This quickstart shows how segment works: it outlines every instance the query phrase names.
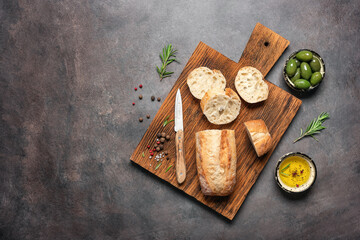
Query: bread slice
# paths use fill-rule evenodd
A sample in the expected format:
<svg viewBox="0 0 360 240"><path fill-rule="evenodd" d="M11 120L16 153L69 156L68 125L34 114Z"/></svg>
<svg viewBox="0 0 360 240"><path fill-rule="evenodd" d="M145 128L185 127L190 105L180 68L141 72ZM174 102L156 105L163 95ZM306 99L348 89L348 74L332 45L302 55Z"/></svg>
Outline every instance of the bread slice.
<svg viewBox="0 0 360 240"><path fill-rule="evenodd" d="M235 139L235 134L234 130L204 130L206 131L197 132L195 136L196 138L196 157L197 171L200 183L201 189L204 195L219 196L227 196L233 192L236 181L236 169L237 161Z"/></svg>
<svg viewBox="0 0 360 240"><path fill-rule="evenodd" d="M209 89L217 88L223 90L226 86L226 80L221 71L217 70L212 70L206 67L200 67L195 69L191 72L190 73L187 78L187 83L189 87L190 91L194 97L201 100L205 94Z"/></svg>
<svg viewBox="0 0 360 240"><path fill-rule="evenodd" d="M262 119L257 119L259 120L254 120L248 121L244 123L245 127L246 127L247 133L256 152L258 157L260 157L269 151L272 146L272 139L267 127L265 123Z"/></svg>
<svg viewBox="0 0 360 240"><path fill-rule="evenodd" d="M267 99L269 91L267 83L263 80L263 76L261 72L256 68L247 66L240 69L235 79L235 86L237 91L243 100L249 103L255 103L263 101Z"/></svg>
<svg viewBox="0 0 360 240"><path fill-rule="evenodd" d="M236 119L239 114L241 106L241 101L238 95L230 88L226 88L225 90L219 89L212 89L206 92L200 103L201 108L204 114L210 122L217 125L226 124L231 122Z"/></svg>

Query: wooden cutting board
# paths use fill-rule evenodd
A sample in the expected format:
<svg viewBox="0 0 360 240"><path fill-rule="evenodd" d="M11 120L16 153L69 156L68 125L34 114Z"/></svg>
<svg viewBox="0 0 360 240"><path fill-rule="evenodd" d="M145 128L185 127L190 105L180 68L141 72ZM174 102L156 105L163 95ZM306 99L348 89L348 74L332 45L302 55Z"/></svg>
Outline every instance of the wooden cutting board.
<svg viewBox="0 0 360 240"><path fill-rule="evenodd" d="M131 157L132 161L196 199L231 220L233 219L259 175L269 159L272 153L300 107L302 101L269 82L269 97L265 102L251 105L242 101L240 114L234 122L220 126L210 124L202 113L198 100L192 96L186 83L186 79L189 73L194 69L201 66L205 66L211 69L217 69L221 71L227 80L227 86L236 91L234 84L234 80L239 69L244 66L253 66L260 70L265 77L267 74L289 44L289 41L259 23L255 27L239 62L237 63L229 59L220 53L201 42L198 45L175 84L156 115ZM235 129L237 153L237 183L234 191L229 197L214 197L204 196L200 189L196 166L195 141L195 133L207 129ZM175 142L174 121L163 127L164 118L174 119L174 107L176 91L180 88L183 102L184 129L185 135L185 155L187 171L187 178L181 186L176 182L175 165ZM264 157L258 158L245 131L244 124L245 121L262 118L267 125L274 142L272 149ZM150 159L150 154L147 145L153 146L156 141L156 134L163 131L171 136L171 140L165 143L165 148L169 153L170 160L164 159L159 168L155 170L157 163L154 158ZM169 171L165 172L170 165L174 165Z"/></svg>

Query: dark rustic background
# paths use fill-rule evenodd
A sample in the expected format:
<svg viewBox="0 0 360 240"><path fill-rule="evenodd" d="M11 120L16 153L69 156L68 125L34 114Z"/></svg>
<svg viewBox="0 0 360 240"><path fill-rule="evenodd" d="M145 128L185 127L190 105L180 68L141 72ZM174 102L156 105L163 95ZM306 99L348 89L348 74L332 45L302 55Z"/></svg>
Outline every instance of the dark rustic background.
<svg viewBox="0 0 360 240"><path fill-rule="evenodd" d="M359 119L360 1L278 1L118 1L114 0L98 1L39 1L0 0L0 59L0 99L1 103L0 146L0 239L291 239L360 239L360 123ZM303 100L303 105L233 221L229 221L167 184L157 179L130 162L129 157L152 119L139 123L138 118L150 114L153 118L161 103L149 101L151 94L165 98L197 44L202 41L235 61L239 59L252 30L258 21L291 41L290 46L266 78L287 91L291 92L282 79L281 71L286 57L299 48L312 48L324 58L327 70L324 82L314 94L299 97ZM289 151L300 151L312 156L318 166L318 179L312 190L300 199L291 198L281 192L276 185L273 176L276 160ZM178 50L179 64L172 64L168 69L176 72L173 76L160 82L154 68L159 62L158 54L166 43L172 43ZM328 111L332 117L325 124L328 128L318 136L320 142L307 138L295 144L291 143L299 134L299 130L322 111ZM133 88L140 84L145 85L141 91L134 92ZM145 97L142 101L136 99L140 93Z"/></svg>

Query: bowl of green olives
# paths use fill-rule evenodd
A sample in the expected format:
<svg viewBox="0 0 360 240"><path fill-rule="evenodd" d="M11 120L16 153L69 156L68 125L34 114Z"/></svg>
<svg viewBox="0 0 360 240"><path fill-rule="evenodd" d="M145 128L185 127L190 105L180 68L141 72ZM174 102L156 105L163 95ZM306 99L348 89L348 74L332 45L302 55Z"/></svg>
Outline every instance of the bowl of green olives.
<svg viewBox="0 0 360 240"><path fill-rule="evenodd" d="M294 90L301 92L307 92L312 90L316 88L320 85L323 80L325 76L325 65L323 60L320 55L313 51L308 49L300 49L290 55L285 64L283 72L284 79L288 86Z"/></svg>

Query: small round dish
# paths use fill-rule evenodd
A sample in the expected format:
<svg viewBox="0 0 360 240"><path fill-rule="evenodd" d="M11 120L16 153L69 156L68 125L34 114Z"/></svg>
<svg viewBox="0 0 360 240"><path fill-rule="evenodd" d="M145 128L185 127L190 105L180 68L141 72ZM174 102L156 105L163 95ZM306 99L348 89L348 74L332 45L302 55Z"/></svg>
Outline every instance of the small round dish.
<svg viewBox="0 0 360 240"><path fill-rule="evenodd" d="M308 49L300 49L300 50L293 52L288 58L285 63L283 70L283 76L286 83L290 88L298 92L309 92L313 90L319 86L324 80L325 76L325 64L323 60L319 54L312 50ZM288 63L289 60L295 58L295 55L301 51L308 51L312 53L314 57L318 59L320 63L320 72L322 76L322 80L317 84L313 86L311 86L307 89L302 89L296 88L294 83L293 83L289 77L286 72L286 67Z"/></svg>
<svg viewBox="0 0 360 240"><path fill-rule="evenodd" d="M286 154L280 158L277 164L275 171L275 179L279 187L286 192L291 194L302 193L308 190L314 183L316 179L317 173L316 165L310 157L302 153L298 152L292 152Z"/></svg>

